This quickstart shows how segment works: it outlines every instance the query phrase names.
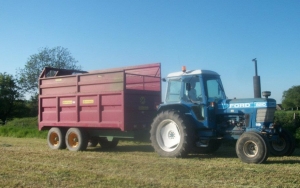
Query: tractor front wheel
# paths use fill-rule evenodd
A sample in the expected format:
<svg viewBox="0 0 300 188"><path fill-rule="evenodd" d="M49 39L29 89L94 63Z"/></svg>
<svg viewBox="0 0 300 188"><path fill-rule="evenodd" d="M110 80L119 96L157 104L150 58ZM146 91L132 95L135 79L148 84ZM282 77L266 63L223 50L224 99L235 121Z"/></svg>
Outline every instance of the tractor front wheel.
<svg viewBox="0 0 300 188"><path fill-rule="evenodd" d="M269 146L267 141L265 140L263 136L258 133L254 132L246 132L241 135L236 144L236 152L241 161L247 163L252 163L259 164L264 162L267 160L269 153Z"/></svg>

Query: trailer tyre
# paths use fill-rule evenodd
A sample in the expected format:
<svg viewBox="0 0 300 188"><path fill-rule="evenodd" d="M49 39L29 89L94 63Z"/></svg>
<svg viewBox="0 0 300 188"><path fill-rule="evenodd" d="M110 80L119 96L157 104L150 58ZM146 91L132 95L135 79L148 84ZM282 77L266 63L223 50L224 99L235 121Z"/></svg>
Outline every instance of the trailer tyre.
<svg viewBox="0 0 300 188"><path fill-rule="evenodd" d="M67 147L70 151L81 151L86 150L88 143L87 135L85 131L81 129L77 128L71 128L67 131L66 135L65 140Z"/></svg>
<svg viewBox="0 0 300 188"><path fill-rule="evenodd" d="M65 149L66 147L65 140L64 142L65 138L65 131L63 131L63 130L59 128L54 127L50 129L47 136L47 140L48 144L51 149Z"/></svg>
<svg viewBox="0 0 300 188"><path fill-rule="evenodd" d="M247 163L252 163L259 164L264 162L267 160L269 153L269 144L263 136L258 133L254 132L246 132L241 135L236 144L236 152L241 161Z"/></svg>
<svg viewBox="0 0 300 188"><path fill-rule="evenodd" d="M185 117L178 113L173 111L164 111L157 115L157 116L154 120L151 126L150 137L151 142L153 147L158 154L163 157L185 157L190 151L192 142L191 141L191 137L187 134L189 133L187 125L186 125L188 121Z"/></svg>
<svg viewBox="0 0 300 188"><path fill-rule="evenodd" d="M286 130L283 129L281 133L279 135L279 139L275 141L271 141L270 144L270 151L272 155L277 156L290 156L294 152L296 144L295 143L295 139L291 133Z"/></svg>

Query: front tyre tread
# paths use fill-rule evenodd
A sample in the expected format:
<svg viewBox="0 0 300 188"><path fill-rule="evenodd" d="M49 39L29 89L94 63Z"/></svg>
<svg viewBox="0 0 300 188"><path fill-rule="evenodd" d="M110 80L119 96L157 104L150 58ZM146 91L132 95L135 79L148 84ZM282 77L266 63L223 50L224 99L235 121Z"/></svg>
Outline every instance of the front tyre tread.
<svg viewBox="0 0 300 188"><path fill-rule="evenodd" d="M236 152L241 161L247 163L252 163L259 164L264 162L267 160L269 153L269 144L264 137L260 134L256 132L246 132L241 135L236 144Z"/></svg>

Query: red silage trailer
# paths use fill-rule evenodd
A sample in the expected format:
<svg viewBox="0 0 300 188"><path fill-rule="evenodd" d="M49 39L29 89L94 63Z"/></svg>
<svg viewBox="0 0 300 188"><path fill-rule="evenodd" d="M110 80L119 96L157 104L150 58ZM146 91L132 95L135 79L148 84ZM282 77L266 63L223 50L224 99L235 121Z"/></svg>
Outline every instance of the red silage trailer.
<svg viewBox="0 0 300 188"><path fill-rule="evenodd" d="M105 70L93 71L80 71L52 68L46 67L42 72L39 79L39 130L49 130L47 141L49 146L53 149L62 149L67 147L70 150L85 150L89 140L96 144L99 142L101 146L108 147L112 144L115 138L133 138L141 131L149 132L150 126L156 114L156 106L161 103L161 68L160 63L150 64Z"/></svg>

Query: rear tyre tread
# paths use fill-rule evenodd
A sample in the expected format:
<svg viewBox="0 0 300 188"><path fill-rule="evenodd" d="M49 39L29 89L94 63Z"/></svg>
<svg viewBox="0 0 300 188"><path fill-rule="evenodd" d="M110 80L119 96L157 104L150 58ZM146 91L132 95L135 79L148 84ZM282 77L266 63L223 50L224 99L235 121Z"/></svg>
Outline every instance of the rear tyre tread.
<svg viewBox="0 0 300 188"><path fill-rule="evenodd" d="M191 135L188 134L192 132L190 131L190 127L187 126L188 122L187 118L183 115L177 112L170 110L166 111L164 111L158 114L154 120L151 126L150 134L150 138L152 146L154 149L161 157L180 158L186 157L191 150L192 143L192 139ZM168 148L164 143L163 139L167 139L165 138L159 138L162 137L161 132L164 128L168 126L170 124L172 124L177 127L177 130L179 134L180 139L179 143L175 146L171 148Z"/></svg>

